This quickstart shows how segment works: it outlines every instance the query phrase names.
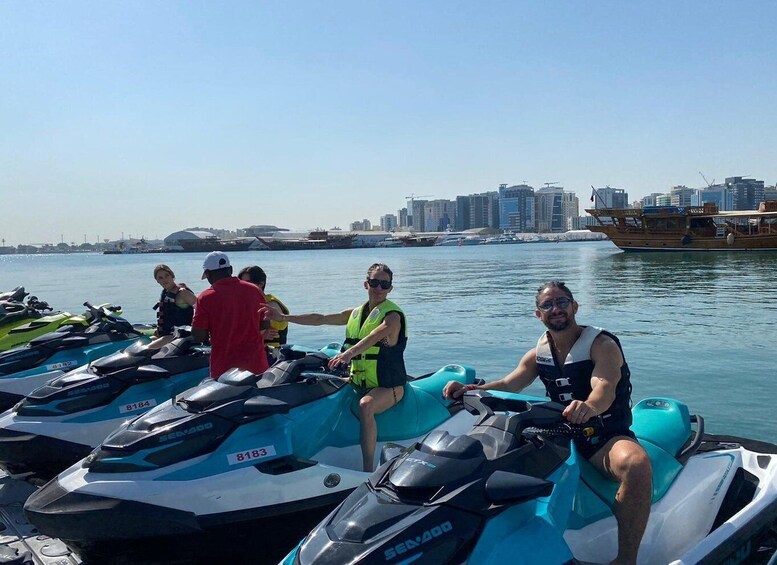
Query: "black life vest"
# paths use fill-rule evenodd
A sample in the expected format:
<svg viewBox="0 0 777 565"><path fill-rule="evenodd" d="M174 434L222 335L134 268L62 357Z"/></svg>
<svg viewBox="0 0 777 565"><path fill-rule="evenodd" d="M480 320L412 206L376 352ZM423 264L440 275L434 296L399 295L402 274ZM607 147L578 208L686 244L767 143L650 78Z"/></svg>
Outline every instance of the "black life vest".
<svg viewBox="0 0 777 565"><path fill-rule="evenodd" d="M159 301L154 307L157 312L157 335L161 336L172 334L174 326L182 326L191 325L193 317L193 309L191 306L181 307L176 304L175 299L177 294L163 289Z"/></svg>
<svg viewBox="0 0 777 565"><path fill-rule="evenodd" d="M591 347L596 337L601 333L613 339L623 353L621 345L617 337L603 329L592 326L585 326L582 333L575 343L561 366L556 365L549 333L545 332L538 341L536 352L536 358L538 375L542 381L551 400L568 406L572 400L586 400L592 391L590 383L594 366L591 356ZM623 431L628 429L632 421L630 371L624 355L624 362L621 368L621 377L616 386L616 397L609 409L601 414L605 431Z"/></svg>

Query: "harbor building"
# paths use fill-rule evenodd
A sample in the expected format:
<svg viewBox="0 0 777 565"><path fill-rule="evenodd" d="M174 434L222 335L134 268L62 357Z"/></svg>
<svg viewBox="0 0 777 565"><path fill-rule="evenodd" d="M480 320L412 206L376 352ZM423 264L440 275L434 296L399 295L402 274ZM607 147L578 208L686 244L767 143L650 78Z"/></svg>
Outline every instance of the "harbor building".
<svg viewBox="0 0 777 565"><path fill-rule="evenodd" d="M516 185L508 187L506 183L499 186L499 228L521 233L536 232L536 220L535 193L534 188L526 184Z"/></svg>
<svg viewBox="0 0 777 565"><path fill-rule="evenodd" d="M218 237L213 232L200 230L183 230L174 232L164 238L163 242L166 247L177 248L182 240L201 240L212 239Z"/></svg>
<svg viewBox="0 0 777 565"><path fill-rule="evenodd" d="M243 236L250 237L273 237L277 232L290 231L286 228L280 228L274 225L254 225L243 229L239 231Z"/></svg>

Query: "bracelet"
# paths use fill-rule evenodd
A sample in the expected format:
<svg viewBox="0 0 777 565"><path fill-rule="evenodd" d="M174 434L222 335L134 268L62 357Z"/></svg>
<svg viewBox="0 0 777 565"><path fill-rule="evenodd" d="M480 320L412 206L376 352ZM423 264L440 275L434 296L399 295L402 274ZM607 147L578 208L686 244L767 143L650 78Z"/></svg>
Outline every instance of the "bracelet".
<svg viewBox="0 0 777 565"><path fill-rule="evenodd" d="M473 384L468 384L464 386L465 390L470 391L475 390L479 388L477 385Z"/></svg>

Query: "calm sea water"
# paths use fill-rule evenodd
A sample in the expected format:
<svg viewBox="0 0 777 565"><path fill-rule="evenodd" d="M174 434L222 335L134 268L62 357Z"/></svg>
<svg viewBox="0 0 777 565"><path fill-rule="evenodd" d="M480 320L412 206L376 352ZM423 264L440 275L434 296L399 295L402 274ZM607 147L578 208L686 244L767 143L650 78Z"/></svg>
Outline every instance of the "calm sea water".
<svg viewBox="0 0 777 565"><path fill-rule="evenodd" d="M578 322L605 327L619 336L632 371L635 401L648 396L669 396L685 401L693 412L705 416L708 432L737 434L777 443L777 419L773 416L777 379L777 295L772 288L777 260L776 252L701 254L686 253L624 254L607 242L473 246L444 248L232 253L231 260L236 268L258 263L268 274L268 290L281 298L294 313L339 311L358 304L367 297L362 285L368 265L377 261L387 263L395 272L393 298L407 313L410 335L406 359L410 374L424 374L452 362L470 364L485 380L497 379L513 369L522 354L534 345L544 326L533 316L535 287L552 277L567 281L580 304ZM162 254L128 255L77 254L36 256L0 256L0 291L20 285L58 309L81 313L83 301L119 303L131 322L152 322L159 288L152 278L154 264L169 263L179 282L186 282L196 293L208 287L200 278L203 254ZM343 327L291 327L291 341L317 346L343 339ZM529 391L540 394L543 388L535 386Z"/></svg>

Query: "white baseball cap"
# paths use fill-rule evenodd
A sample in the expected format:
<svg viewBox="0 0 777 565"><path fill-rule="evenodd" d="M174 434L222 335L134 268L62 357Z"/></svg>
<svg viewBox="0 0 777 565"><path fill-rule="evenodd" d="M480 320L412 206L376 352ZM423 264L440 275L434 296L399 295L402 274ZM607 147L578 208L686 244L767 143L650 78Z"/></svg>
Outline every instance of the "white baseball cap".
<svg viewBox="0 0 777 565"><path fill-rule="evenodd" d="M203 263L203 273L201 279L205 279L206 277L205 271L212 271L227 268L231 266L228 256L224 253L219 251L213 251L207 255Z"/></svg>

